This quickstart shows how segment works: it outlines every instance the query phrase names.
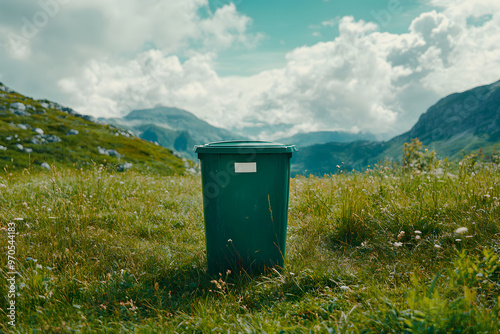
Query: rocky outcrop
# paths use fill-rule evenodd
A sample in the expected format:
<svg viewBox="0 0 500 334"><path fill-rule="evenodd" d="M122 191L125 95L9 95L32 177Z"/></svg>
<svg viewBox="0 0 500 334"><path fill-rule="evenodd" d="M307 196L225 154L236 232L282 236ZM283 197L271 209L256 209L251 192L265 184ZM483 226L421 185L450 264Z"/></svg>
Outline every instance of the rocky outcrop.
<svg viewBox="0 0 500 334"><path fill-rule="evenodd" d="M477 135L494 133L500 129L500 81L490 85L478 87L462 93L457 93L447 96L431 107L420 117L418 121L408 134L409 138L418 138L425 144L435 141L449 139L457 135L467 133Z"/></svg>
<svg viewBox="0 0 500 334"><path fill-rule="evenodd" d="M31 143L36 144L56 143L60 142L63 140L61 138L55 135L40 134L36 134L30 141Z"/></svg>
<svg viewBox="0 0 500 334"><path fill-rule="evenodd" d="M51 170L51 169L50 165L46 162L44 162L40 164L41 167L47 169L47 170Z"/></svg>
<svg viewBox="0 0 500 334"><path fill-rule="evenodd" d="M99 153L105 155L107 155L120 158L124 156L123 155L119 153L114 149L106 149L99 146L97 148Z"/></svg>
<svg viewBox="0 0 500 334"><path fill-rule="evenodd" d="M27 109L25 105L24 104L19 102L14 102L16 103L12 103L9 107L9 111L14 114L17 115L26 117L27 116L31 116L31 114L25 109Z"/></svg>

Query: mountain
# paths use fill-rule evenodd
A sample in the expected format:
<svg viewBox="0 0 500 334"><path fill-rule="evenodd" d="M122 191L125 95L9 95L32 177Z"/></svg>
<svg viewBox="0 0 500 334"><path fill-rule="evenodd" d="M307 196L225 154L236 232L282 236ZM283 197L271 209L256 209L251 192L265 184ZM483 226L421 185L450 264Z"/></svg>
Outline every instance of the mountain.
<svg viewBox="0 0 500 334"><path fill-rule="evenodd" d="M292 172L297 173L309 173L321 175L325 173L335 173L340 165L344 170L361 169L369 165L386 159L400 161L402 157L402 150L403 144L416 137L430 150L435 150L439 158L459 159L464 152L472 152L482 149L485 154L500 150L500 81L491 84L474 88L465 92L452 94L442 99L432 106L422 115L411 130L384 142L375 142L359 141L351 143L331 143L306 147L302 148L292 159Z"/></svg>
<svg viewBox="0 0 500 334"><path fill-rule="evenodd" d="M54 166L78 168L102 164L110 168L121 170L133 169L156 172L162 174L183 174L187 169L192 167L189 162L177 157L169 150L137 137L132 133L114 126L97 123L92 117L81 115L69 108L47 100L38 100L24 96L12 90L0 82L0 168L8 170L28 168L49 169Z"/></svg>
<svg viewBox="0 0 500 334"><path fill-rule="evenodd" d="M141 138L152 142L156 142L162 146L173 150L183 157L195 159L196 157L192 149L194 145L217 141L236 140L246 139L227 130L213 126L187 111L175 108L160 106L150 109L135 110L122 118L100 119L105 122L116 125L132 131Z"/></svg>
<svg viewBox="0 0 500 334"><path fill-rule="evenodd" d="M373 141L377 139L374 135L367 133L358 133L356 134L343 131L318 131L320 132L299 133L289 137L282 138L275 141L282 143L293 144L299 147L304 147L319 144L323 144L332 142L341 143L352 142L362 140L369 140Z"/></svg>
<svg viewBox="0 0 500 334"><path fill-rule="evenodd" d="M310 174L321 175L333 173L341 170L348 171L355 169L359 170L373 162L373 157L382 154L385 150L387 146L382 142L357 141L349 143L339 143L333 142L325 144L321 144L300 148L293 156L291 162L291 171L293 175L300 174Z"/></svg>
<svg viewBox="0 0 500 334"><path fill-rule="evenodd" d="M419 119L411 130L395 138L395 142L408 141L412 138L419 138L428 148L436 151L439 155L454 158L460 157L462 151L470 152L481 149L490 150L500 142L500 80L492 84L478 87L461 93L452 94L442 99L428 109Z"/></svg>

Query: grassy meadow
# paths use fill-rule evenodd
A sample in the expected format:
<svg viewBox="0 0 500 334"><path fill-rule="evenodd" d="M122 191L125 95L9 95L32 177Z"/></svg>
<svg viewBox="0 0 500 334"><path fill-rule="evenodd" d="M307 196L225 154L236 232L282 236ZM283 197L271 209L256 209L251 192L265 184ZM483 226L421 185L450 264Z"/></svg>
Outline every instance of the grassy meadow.
<svg viewBox="0 0 500 334"><path fill-rule="evenodd" d="M423 164L404 167L389 164L374 166L363 172L343 173L321 177L296 177L291 180L286 262L285 268L254 277L243 273L225 272L215 277L207 275L201 184L200 176L163 176L134 171L115 172L98 165L87 169L54 168L50 171L28 170L0 173L0 268L2 279L0 287L0 332L37 333L89 333L94 332L185 333L497 333L500 329L500 172L497 163L476 160L469 156L460 163L436 162L426 168ZM16 268L19 272L16 283L16 328L8 325L7 253L8 223L15 223Z"/></svg>

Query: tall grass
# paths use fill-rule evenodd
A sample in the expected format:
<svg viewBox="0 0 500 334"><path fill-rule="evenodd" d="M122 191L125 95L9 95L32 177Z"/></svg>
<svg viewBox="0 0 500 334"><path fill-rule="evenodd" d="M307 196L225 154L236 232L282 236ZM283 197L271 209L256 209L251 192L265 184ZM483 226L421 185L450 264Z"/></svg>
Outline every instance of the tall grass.
<svg viewBox="0 0 500 334"><path fill-rule="evenodd" d="M500 254L500 173L496 164L445 164L427 171L390 165L376 166L364 172L291 179L286 268L258 276L227 272L214 277L207 275L200 176L157 176L134 172L116 173L99 166L91 170L55 169L50 172L25 171L0 176L0 239L7 240L7 223L16 221L17 225L17 325L14 329L6 323L7 286L0 284L0 330L4 332L201 332L246 332L391 333L495 333L499 331ZM0 269L5 277L7 270L7 243L1 242Z"/></svg>

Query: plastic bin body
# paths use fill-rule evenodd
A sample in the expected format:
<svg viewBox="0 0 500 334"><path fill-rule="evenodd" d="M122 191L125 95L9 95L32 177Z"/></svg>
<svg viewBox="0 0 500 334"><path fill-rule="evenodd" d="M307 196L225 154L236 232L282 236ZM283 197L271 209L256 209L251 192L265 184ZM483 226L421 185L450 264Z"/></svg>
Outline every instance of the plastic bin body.
<svg viewBox="0 0 500 334"><path fill-rule="evenodd" d="M251 273L260 273L275 266L283 267L285 254L290 176L290 159L295 147L265 142L218 142L196 147L196 151L201 162L202 183L203 189L207 260L210 274L224 273L228 270L244 271Z"/></svg>

